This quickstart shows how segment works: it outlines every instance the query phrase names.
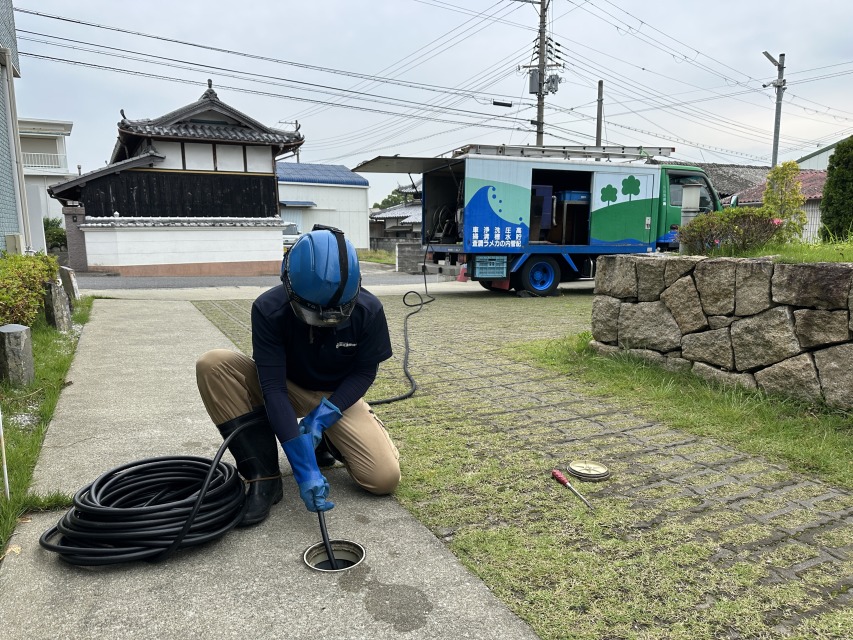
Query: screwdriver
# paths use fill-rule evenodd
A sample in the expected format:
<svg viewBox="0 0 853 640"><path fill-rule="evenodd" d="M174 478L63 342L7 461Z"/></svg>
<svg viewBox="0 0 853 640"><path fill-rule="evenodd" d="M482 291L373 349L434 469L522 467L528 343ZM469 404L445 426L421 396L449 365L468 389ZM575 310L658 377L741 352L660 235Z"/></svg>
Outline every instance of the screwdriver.
<svg viewBox="0 0 853 640"><path fill-rule="evenodd" d="M565 475L557 469L553 469L551 474L558 482L566 487L574 493L589 509L594 511L592 506L581 493L578 492L569 482Z"/></svg>

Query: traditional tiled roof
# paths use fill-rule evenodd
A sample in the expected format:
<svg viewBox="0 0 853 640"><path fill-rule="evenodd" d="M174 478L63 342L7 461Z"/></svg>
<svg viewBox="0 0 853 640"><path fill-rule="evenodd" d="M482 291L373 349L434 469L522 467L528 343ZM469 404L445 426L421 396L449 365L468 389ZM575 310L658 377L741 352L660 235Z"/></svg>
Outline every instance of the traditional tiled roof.
<svg viewBox="0 0 853 640"><path fill-rule="evenodd" d="M806 200L821 199L827 173L825 170L801 170L798 175L798 179L801 184L801 190ZM736 194L738 198L738 205L751 204L759 204L763 202L763 195L767 184L763 182L762 183L740 192Z"/></svg>
<svg viewBox="0 0 853 640"><path fill-rule="evenodd" d="M381 220L398 219L404 222L409 218L417 217L417 222L420 222L420 218L422 214L422 207L420 199L412 202L403 203L381 210L370 215L371 220Z"/></svg>
<svg viewBox="0 0 853 640"><path fill-rule="evenodd" d="M700 168L706 172L710 179L712 184L722 198L764 182L771 167L763 166L708 163L696 163L673 160L666 158L665 160L655 159L648 162L652 164L659 164L693 166Z"/></svg>
<svg viewBox="0 0 853 640"><path fill-rule="evenodd" d="M69 180L49 186L48 191L52 197L56 198L63 202L79 199L79 188L94 178L119 172L128 169L147 165L152 166L164 160L165 156L159 153L154 147L150 147L144 152L136 156L84 173Z"/></svg>
<svg viewBox="0 0 853 640"><path fill-rule="evenodd" d="M286 131L266 126L220 100L208 80L208 88L199 100L154 119L129 120L122 109L122 120L118 123L119 139L114 149L111 162L123 160L140 138L171 139L213 142L229 142L273 146L278 154L297 149L305 139L296 131Z"/></svg>
<svg viewBox="0 0 853 640"><path fill-rule="evenodd" d="M356 186L369 186L369 181L342 165L330 165L288 162L276 162L277 179L281 182L286 182Z"/></svg>

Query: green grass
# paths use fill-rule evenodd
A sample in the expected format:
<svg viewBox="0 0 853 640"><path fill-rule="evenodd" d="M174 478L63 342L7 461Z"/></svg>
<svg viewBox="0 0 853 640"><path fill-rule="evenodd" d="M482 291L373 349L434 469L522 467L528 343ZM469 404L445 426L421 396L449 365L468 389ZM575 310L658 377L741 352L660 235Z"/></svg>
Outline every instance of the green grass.
<svg viewBox="0 0 853 640"><path fill-rule="evenodd" d="M371 262L389 265L395 265L396 263L395 255L389 251L383 250L374 250L358 249L357 253L360 261L365 262Z"/></svg>
<svg viewBox="0 0 853 640"><path fill-rule="evenodd" d="M528 623L542 639L716 640L720 638L840 640L853 637L853 616L838 596L853 573L853 558L838 550L835 560L813 565L796 579L779 578L779 572L813 555L807 541L779 540L779 527L819 520L818 511L842 511L853 507L853 495L840 494L820 503L820 509L804 507L776 515L791 500L807 501L827 490L812 477L850 487L850 416L738 391L715 388L696 378L673 376L626 358L604 359L586 351L592 294L566 291L552 298L523 298L484 292L463 295L443 294L410 321L411 370L420 387L412 399L375 408L400 451L403 479L394 496L509 608ZM382 298L394 343L395 358L383 363L368 399L388 398L408 389L401 371L403 317L408 310L398 297ZM607 463L614 475L606 482L575 484L596 508L594 514L551 478L550 470L586 456ZM236 301L224 311L208 301L195 304L241 348L249 348L248 330L233 318L249 316L249 302ZM853 547L853 523L814 528L817 544L841 550ZM737 497L747 488L768 487L747 499ZM791 488L801 471L807 481ZM761 455L736 457L747 449ZM693 438L689 430L715 438Z"/></svg>
<svg viewBox="0 0 853 640"><path fill-rule="evenodd" d="M747 252L738 253L736 257L755 257L773 256L777 262L788 263L849 262L853 262L853 241L841 242L833 242L813 243L797 242L778 244L769 244ZM723 250L718 255L730 255Z"/></svg>
<svg viewBox="0 0 853 640"><path fill-rule="evenodd" d="M31 328L32 344L35 369L35 381L24 387L14 386L5 381L0 386L0 407L2 411L9 480L10 500L6 500L4 492L0 497L0 559L4 553L20 517L27 512L69 507L72 497L58 493L46 495L32 495L28 493L34 468L40 452L45 433L52 417L74 355L77 339L76 334L65 335L48 326L42 314ZM92 304L92 298L84 298L76 302L73 317L75 326L87 323Z"/></svg>
<svg viewBox="0 0 853 640"><path fill-rule="evenodd" d="M741 450L788 463L796 470L812 474L834 484L853 490L853 416L849 413L803 404L780 397L769 397L759 391L711 385L688 373L672 373L626 355L602 358L587 347L591 334L583 333L569 338L518 345L513 349L562 374L580 378L589 384L589 393L609 400L652 419L700 436L708 436L730 444Z"/></svg>

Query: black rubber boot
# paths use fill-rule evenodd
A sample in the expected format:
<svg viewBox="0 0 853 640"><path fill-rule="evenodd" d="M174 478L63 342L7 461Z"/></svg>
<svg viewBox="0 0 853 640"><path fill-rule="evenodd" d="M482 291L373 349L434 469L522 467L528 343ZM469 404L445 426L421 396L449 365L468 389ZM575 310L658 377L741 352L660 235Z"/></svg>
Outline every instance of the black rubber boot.
<svg viewBox="0 0 853 640"><path fill-rule="evenodd" d="M217 426L224 440L242 426L246 425L227 446L229 450L235 458L237 469L248 485L244 515L238 526L250 526L261 522L266 519L272 506L280 501L283 496L282 482L278 462L278 453L277 442L264 408L260 408Z"/></svg>
<svg viewBox="0 0 853 640"><path fill-rule="evenodd" d="M336 459L328 447L328 441L325 436L324 436L320 443L315 450L315 455L318 467L322 469L334 466Z"/></svg>

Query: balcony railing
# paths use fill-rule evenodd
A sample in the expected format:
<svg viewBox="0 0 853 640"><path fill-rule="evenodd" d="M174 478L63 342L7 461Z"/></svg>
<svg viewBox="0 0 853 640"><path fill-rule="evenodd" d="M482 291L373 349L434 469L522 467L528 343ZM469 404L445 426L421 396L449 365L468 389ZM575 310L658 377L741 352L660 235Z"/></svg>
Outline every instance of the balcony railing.
<svg viewBox="0 0 853 640"><path fill-rule="evenodd" d="M50 169L67 170L67 158L65 154L36 153L34 152L22 152L24 166L27 168L40 169Z"/></svg>

